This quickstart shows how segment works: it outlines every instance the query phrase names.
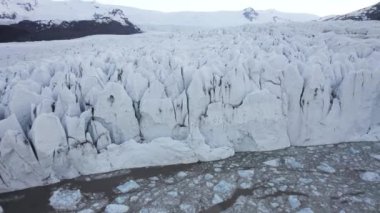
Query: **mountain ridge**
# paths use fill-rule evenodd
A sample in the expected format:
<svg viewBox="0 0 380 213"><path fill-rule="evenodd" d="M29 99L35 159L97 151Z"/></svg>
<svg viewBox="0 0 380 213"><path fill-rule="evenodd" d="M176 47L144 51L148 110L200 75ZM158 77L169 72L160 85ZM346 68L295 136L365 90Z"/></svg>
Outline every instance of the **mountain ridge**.
<svg viewBox="0 0 380 213"><path fill-rule="evenodd" d="M142 31L129 21L123 10L116 8L101 5L94 2L85 2L77 0L73 1L67 1L33 0L15 0L17 1L2 0L0 3L0 42L54 40L69 39L98 34L130 34L139 33Z"/></svg>
<svg viewBox="0 0 380 213"><path fill-rule="evenodd" d="M95 15L110 17L109 11L116 10L121 14L114 14L111 18L121 23L126 16L134 23L140 25L174 25L197 26L211 26L215 27L234 26L252 23L259 23L283 21L308 21L317 19L320 17L309 14L287 13L272 10L256 10L251 7L238 11L195 12L188 11L180 12L162 12L150 10L145 10L131 7L112 5L107 5L89 1L72 0L66 1L36 0L18 0L10 2L9 0L2 0L0 4L0 24L14 24L20 21L27 20L39 21L48 20L55 20L55 22L73 20L86 20L93 19Z"/></svg>
<svg viewBox="0 0 380 213"><path fill-rule="evenodd" d="M376 20L380 20L380 2L378 2L378 3L368 7L358 10L352 12L344 15L335 16L324 19L322 19L326 21L337 20L346 20L363 21Z"/></svg>

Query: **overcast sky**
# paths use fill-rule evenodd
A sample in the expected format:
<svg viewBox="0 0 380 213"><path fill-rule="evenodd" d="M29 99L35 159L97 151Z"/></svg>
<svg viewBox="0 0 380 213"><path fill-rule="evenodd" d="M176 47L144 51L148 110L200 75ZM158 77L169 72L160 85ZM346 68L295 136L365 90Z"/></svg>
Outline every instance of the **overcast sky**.
<svg viewBox="0 0 380 213"><path fill-rule="evenodd" d="M122 5L146 9L169 12L178 11L207 11L230 10L241 10L247 7L252 7L257 10L274 9L286 12L299 12L317 14L315 15L323 16L335 14L342 14L375 4L380 0L97 0L97 2L108 4Z"/></svg>

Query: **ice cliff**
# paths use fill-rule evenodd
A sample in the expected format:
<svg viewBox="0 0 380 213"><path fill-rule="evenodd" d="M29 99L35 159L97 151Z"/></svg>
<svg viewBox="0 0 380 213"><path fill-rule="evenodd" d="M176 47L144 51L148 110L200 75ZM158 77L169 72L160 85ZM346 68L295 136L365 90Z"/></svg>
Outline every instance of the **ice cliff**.
<svg viewBox="0 0 380 213"><path fill-rule="evenodd" d="M69 41L37 42L22 44L0 44L0 73L0 192L9 191L56 182L62 179L127 168L184 163L222 159L241 151L264 151L284 148L292 145L301 146L346 142L380 140L380 24L372 22L316 22L301 24L271 24L199 31L191 33L148 33L130 36L96 36Z"/></svg>

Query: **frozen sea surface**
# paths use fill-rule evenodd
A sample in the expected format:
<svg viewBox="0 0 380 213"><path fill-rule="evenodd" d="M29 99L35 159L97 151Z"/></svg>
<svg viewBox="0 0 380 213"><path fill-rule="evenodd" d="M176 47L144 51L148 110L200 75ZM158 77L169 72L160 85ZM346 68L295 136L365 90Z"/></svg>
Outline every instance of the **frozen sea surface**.
<svg viewBox="0 0 380 213"><path fill-rule="evenodd" d="M93 176L86 176L49 186L33 188L21 191L0 195L0 204L6 212L58 212L48 203L51 197L57 198L58 192L65 192L63 198L75 202L77 207L71 211L98 212L116 210L120 212L220 212L347 212L377 212L380 206L380 184L376 181L380 172L380 162L372 157L380 153L380 142L363 142L311 147L293 147L283 150L265 152L239 153L228 159L220 161L162 167L157 167L127 170ZM134 190L127 190L123 193L119 191L120 185ZM276 159L275 168L272 163L267 162ZM71 200L69 194L75 196Z"/></svg>

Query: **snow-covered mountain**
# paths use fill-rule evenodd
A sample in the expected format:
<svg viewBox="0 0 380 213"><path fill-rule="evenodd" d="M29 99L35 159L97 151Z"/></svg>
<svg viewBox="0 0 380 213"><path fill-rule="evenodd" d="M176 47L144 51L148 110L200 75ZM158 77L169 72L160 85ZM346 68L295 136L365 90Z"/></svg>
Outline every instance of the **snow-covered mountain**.
<svg viewBox="0 0 380 213"><path fill-rule="evenodd" d="M0 192L47 184L83 175L105 172L127 168L216 160L228 157L239 151L260 151L278 149L291 146L305 146L353 141L379 141L380 134L380 22L311 22L297 23L253 25L188 32L150 32L129 36L94 36L66 41L19 43L0 43L0 74Z"/></svg>
<svg viewBox="0 0 380 213"><path fill-rule="evenodd" d="M140 30L130 22L124 12L116 7L101 5L94 2L86 2L78 0L64 1L38 0L0 0L0 42L15 41L42 40L63 39L80 37L85 35L102 34L129 34L141 32Z"/></svg>
<svg viewBox="0 0 380 213"><path fill-rule="evenodd" d="M344 15L331 17L324 19L327 20L348 20L363 21L376 20L380 20L380 2L372 6L355 11Z"/></svg>
<svg viewBox="0 0 380 213"><path fill-rule="evenodd" d="M94 20L98 22L104 22L115 21L119 22L123 25L128 25L130 24L126 15L123 11L116 6L111 6L99 4L95 2L76 0L57 1L49 0L0 0L0 24L14 24L24 20L45 22L46 23L59 24L63 22L87 20Z"/></svg>
<svg viewBox="0 0 380 213"><path fill-rule="evenodd" d="M129 7L104 5L93 2L77 0L56 1L48 0L1 0L0 6L0 24L14 24L24 20L35 21L41 21L45 23L53 23L58 24L64 21L91 20L95 20L98 22L111 21L109 20L117 21L125 25L129 25L128 18L134 23L142 25L167 25L190 26L207 26L211 27L230 26L234 26L252 23L295 21L308 21L317 19L317 16L308 14L301 14L285 13L273 10L261 11L256 11L252 8L247 8L242 11L199 12L176 12L168 13L138 9Z"/></svg>
<svg viewBox="0 0 380 213"><path fill-rule="evenodd" d="M140 29L131 23L141 26L180 26L203 27L219 27L234 26L255 23L306 21L318 19L318 17L310 14L300 14L284 13L273 10L261 11L257 11L252 8L247 8L241 11L199 12L180 12L168 13L144 10L129 7L105 5L99 4L95 2L76 0L55 1L49 0L0 0L0 42L38 40L47 40L75 38L87 35L98 34L128 34L140 32Z"/></svg>
<svg viewBox="0 0 380 213"><path fill-rule="evenodd" d="M169 12L169 13L145 10L127 7L123 7L123 10L128 16L132 22L138 25L164 25L187 26L216 27L236 26L253 23L262 23L285 22L304 22L318 19L318 16L307 14L286 13L273 10L257 11L252 8L247 8L241 11L229 11L207 12Z"/></svg>

